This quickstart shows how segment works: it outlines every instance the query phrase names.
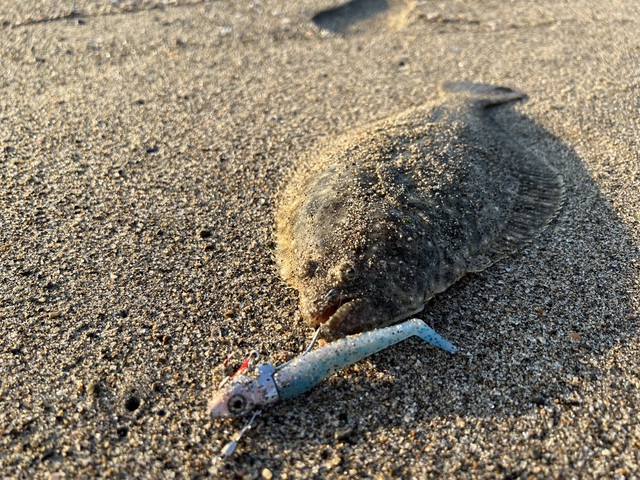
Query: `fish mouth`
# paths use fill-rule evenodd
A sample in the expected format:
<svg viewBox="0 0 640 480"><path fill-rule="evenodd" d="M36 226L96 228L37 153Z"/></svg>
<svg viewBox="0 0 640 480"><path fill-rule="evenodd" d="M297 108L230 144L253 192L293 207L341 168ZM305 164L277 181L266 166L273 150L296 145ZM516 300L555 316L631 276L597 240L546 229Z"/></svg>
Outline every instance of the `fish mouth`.
<svg viewBox="0 0 640 480"><path fill-rule="evenodd" d="M333 323L340 322L346 318L356 306L359 302L359 300L355 298L346 296L348 297L341 297L329 300L323 299L322 304L308 315L309 320L308 323L315 328L329 322Z"/></svg>

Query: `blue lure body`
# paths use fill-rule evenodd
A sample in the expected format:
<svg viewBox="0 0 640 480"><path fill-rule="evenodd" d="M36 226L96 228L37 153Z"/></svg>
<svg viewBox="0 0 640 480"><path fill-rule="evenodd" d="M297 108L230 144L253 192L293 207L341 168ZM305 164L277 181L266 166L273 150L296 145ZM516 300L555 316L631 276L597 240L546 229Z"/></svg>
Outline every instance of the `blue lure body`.
<svg viewBox="0 0 640 480"><path fill-rule="evenodd" d="M209 413L215 417L235 417L247 414L257 407L265 406L281 400L291 399L308 391L325 378L369 356L410 337L416 336L450 353L455 353L458 349L419 319L410 319L399 324L350 336L335 341L315 350L306 352L286 363L277 367L270 363L253 364L257 357L257 351L249 357L235 375L224 380L209 404Z"/></svg>
<svg viewBox="0 0 640 480"><path fill-rule="evenodd" d="M412 319L396 325L351 336L332 342L321 348L301 355L277 370L274 376L274 380L281 400L293 398L311 389L325 378L369 356L410 337L417 336L430 343L448 352L455 353L458 349L419 319Z"/></svg>

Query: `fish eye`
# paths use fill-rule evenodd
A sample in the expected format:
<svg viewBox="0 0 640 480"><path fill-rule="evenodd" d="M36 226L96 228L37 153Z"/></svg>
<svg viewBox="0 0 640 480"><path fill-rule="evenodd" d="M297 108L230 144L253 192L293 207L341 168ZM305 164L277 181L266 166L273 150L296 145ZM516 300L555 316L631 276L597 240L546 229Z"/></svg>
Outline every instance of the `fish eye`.
<svg viewBox="0 0 640 480"><path fill-rule="evenodd" d="M307 260L304 264L302 269L304 276L309 277L313 277L315 274L318 268L318 264L316 261L312 260Z"/></svg>
<svg viewBox="0 0 640 480"><path fill-rule="evenodd" d="M247 404L247 400L243 396L239 395L233 395L229 400L227 404L228 409L231 414L241 414L244 410Z"/></svg>
<svg viewBox="0 0 640 480"><path fill-rule="evenodd" d="M354 265L350 263L348 263L343 266L341 270L341 274L342 280L347 281L351 281L355 279L357 277L358 273Z"/></svg>

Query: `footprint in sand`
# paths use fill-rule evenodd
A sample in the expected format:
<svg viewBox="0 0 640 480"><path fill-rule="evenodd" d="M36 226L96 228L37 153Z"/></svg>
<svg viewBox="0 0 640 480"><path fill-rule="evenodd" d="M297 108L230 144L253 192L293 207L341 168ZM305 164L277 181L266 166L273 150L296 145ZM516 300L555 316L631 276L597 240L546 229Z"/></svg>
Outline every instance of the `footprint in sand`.
<svg viewBox="0 0 640 480"><path fill-rule="evenodd" d="M399 30L405 25L408 14L414 9L415 3L410 0L352 0L342 5L321 11L312 17L313 23L321 29L341 34L352 33L359 27L371 28L382 23L388 28Z"/></svg>

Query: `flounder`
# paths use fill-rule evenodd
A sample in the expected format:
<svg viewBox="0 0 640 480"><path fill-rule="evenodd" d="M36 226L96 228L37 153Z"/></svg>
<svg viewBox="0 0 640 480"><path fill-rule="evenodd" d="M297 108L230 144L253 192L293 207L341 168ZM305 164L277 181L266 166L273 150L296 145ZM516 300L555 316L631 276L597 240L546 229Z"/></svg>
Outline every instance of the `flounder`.
<svg viewBox="0 0 640 480"><path fill-rule="evenodd" d="M445 102L421 106L348 134L303 156L279 197L276 215L276 259L283 279L299 292L300 310L309 326L322 326L322 336L331 339L386 326L419 312L428 300L450 286L466 273L481 271L529 241L551 221L562 203L564 191L562 177L543 157L519 143L499 121L499 111L525 98L524 94L508 88L484 84L452 83L444 85Z"/></svg>

